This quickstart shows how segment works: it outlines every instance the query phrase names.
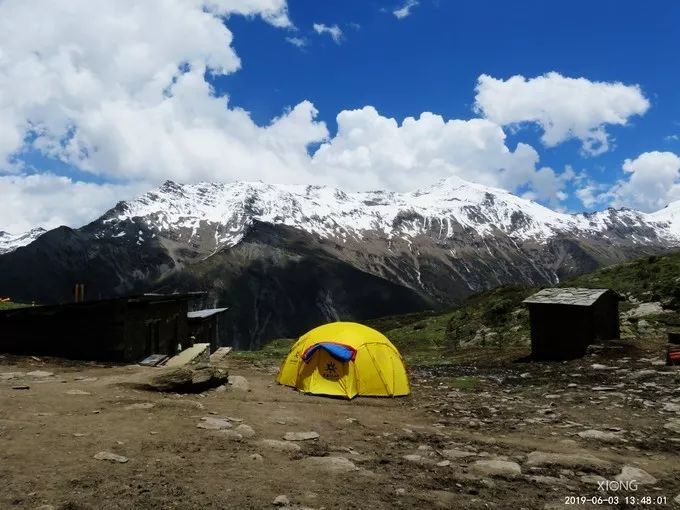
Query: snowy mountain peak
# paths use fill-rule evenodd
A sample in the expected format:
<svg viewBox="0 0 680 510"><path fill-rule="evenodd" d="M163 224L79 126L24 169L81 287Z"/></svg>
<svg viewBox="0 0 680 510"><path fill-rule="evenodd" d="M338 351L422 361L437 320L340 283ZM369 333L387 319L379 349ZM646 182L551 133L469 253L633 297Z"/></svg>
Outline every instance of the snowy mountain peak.
<svg viewBox="0 0 680 510"><path fill-rule="evenodd" d="M533 241L541 243L562 234L592 236L622 235L624 229L637 228L631 242L643 243L658 235L668 239L680 239L680 205L675 215L670 212L649 214L626 210L608 210L596 213L571 215L557 212L503 190L466 181L457 177L450 177L437 183L412 192L401 193L385 191L347 192L328 186L266 184L262 182L201 183L186 185L170 181L132 201L121 203L104 215L102 221L118 236L126 235L126 223L139 221L155 235L194 245L208 252L238 244L254 221L291 226L322 238L332 238L338 242L357 241L378 237L390 239L401 238L410 242L418 236L428 236L436 241L473 235L483 238L504 235L518 242Z"/></svg>
<svg viewBox="0 0 680 510"><path fill-rule="evenodd" d="M0 254L8 253L18 248L29 244L35 240L41 235L47 231L39 226L23 233L14 235L0 230Z"/></svg>

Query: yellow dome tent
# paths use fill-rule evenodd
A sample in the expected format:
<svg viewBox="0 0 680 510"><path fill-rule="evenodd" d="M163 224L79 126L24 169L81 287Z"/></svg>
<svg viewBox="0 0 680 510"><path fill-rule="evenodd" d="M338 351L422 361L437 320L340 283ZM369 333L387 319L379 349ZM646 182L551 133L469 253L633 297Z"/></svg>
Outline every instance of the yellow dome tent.
<svg viewBox="0 0 680 510"><path fill-rule="evenodd" d="M354 322L334 322L315 328L304 335L293 345L289 354L281 365L277 379L278 384L290 386L306 393L352 398L358 395L365 396L403 396L411 393L405 365L397 349L384 335L369 327Z"/></svg>

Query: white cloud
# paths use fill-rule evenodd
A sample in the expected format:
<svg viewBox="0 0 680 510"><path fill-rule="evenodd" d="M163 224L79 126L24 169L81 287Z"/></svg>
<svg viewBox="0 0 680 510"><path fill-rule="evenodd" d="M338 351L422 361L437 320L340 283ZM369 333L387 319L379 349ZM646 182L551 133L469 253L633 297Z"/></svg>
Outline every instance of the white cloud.
<svg viewBox="0 0 680 510"><path fill-rule="evenodd" d="M594 155L608 151L610 139L605 129L606 125L625 125L630 117L644 114L651 105L637 85L625 85L619 82L595 82L582 78L569 78L553 72L542 76L528 79L518 75L503 81L484 74L479 77L476 89L475 110L500 125L515 125L525 122L536 122L543 130L542 142L550 148L574 137L581 141L583 153Z"/></svg>
<svg viewBox="0 0 680 510"><path fill-rule="evenodd" d="M286 37L286 41L295 46L299 48L302 48L307 46L308 42L305 38L297 37Z"/></svg>
<svg viewBox="0 0 680 510"><path fill-rule="evenodd" d="M216 96L205 77L206 73L229 74L240 68L240 60L231 46L232 35L220 17L235 13L261 16L277 25L287 25L284 0L238 0L226 2L190 0L148 0L142 3L131 0L74 0L67 2L50 2L42 0L8 0L0 4L0 168L11 169L10 160L25 150L37 150L90 172L118 179L158 179L166 177L181 179L232 179L225 164L255 172L253 178L268 178L281 169L296 174L295 161L306 159L306 145L326 137L326 126L313 120L316 112L310 103L302 102L270 126L258 127L243 110L229 107L227 96ZM297 121L290 133L276 128L276 123Z"/></svg>
<svg viewBox="0 0 680 510"><path fill-rule="evenodd" d="M102 214L120 200L128 199L148 189L149 184L139 183L127 185L105 184L97 184L74 181L66 177L49 174L35 174L33 175L12 175L0 176L0 219L0 229L13 233L20 233L37 226L42 226L49 229L62 225L79 226L88 222Z"/></svg>
<svg viewBox="0 0 680 510"><path fill-rule="evenodd" d="M407 0L405 4L401 7L393 11L393 14L396 18L401 19L408 17L411 13L411 10L415 7L419 5L419 0Z"/></svg>
<svg viewBox="0 0 680 510"><path fill-rule="evenodd" d="M499 126L487 119L455 120L445 121L441 116L426 112L417 119L408 117L400 124L394 119L381 116L372 106L358 110L344 111L337 116L338 132L336 136L322 145L314 155L312 163L318 175L332 176L339 185L349 188L412 190L450 175L456 175L465 179L512 190L525 185L530 186L537 199L554 199L562 186L559 176L547 168L536 169L538 155L532 147L519 143L513 152L505 143L505 134Z"/></svg>
<svg viewBox="0 0 680 510"><path fill-rule="evenodd" d="M508 147L503 129L491 119L449 120L428 112L399 121L380 115L373 107L341 112L337 117L339 132L331 139L312 102L303 101L266 125L257 125L245 111L229 103L229 97L215 93L207 76L237 72L241 62L231 45L233 37L224 20L232 15L260 16L275 26L291 27L284 0L115 0L70 0L66 2L39 0L0 0L0 175L4 205L0 212L0 229L17 231L37 225L50 226L64 223L75 227L92 219L119 200L166 179L188 182L248 179L272 182L333 184L349 189L381 188L408 191L451 175L512 190L525 189L539 200L559 202L567 176L538 166L538 155L531 145ZM115 184L91 184L49 174L26 175L21 158L36 151ZM321 147L310 157L308 146L322 142Z"/></svg>
<svg viewBox="0 0 680 510"><path fill-rule="evenodd" d="M664 207L669 203L680 199L680 156L670 152L653 151L644 153L633 159L626 159L623 165L623 170L628 175L627 179L622 179L600 198L610 200L613 206L618 207L624 206L646 211L655 211Z"/></svg>
<svg viewBox="0 0 680 510"><path fill-rule="evenodd" d="M318 23L314 23L313 26L314 31L318 34L326 34L330 35L333 40L336 44L340 44L343 37L343 33L337 24L330 26L324 24Z"/></svg>

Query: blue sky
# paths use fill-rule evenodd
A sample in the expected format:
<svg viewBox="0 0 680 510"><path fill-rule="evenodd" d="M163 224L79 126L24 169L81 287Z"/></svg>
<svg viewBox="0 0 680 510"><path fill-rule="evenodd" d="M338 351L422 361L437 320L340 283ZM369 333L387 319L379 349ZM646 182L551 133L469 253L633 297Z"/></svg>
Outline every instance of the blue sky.
<svg viewBox="0 0 680 510"><path fill-rule="evenodd" d="M410 0L385 1L363 0L191 0L150 0L142 5L130 0L57 0L37 17L38 0L10 0L0 4L0 45L8 56L0 66L0 192L5 200L0 208L0 230L18 230L37 225L82 224L118 201L142 192L168 178L180 181L258 179L266 181L329 184L349 189L384 188L406 191L451 175L510 190L559 210L577 211L626 206L651 211L680 198L680 68L678 62L680 2L656 1L653 8L638 2L604 1L590 2ZM339 134L336 116L344 127Z"/></svg>

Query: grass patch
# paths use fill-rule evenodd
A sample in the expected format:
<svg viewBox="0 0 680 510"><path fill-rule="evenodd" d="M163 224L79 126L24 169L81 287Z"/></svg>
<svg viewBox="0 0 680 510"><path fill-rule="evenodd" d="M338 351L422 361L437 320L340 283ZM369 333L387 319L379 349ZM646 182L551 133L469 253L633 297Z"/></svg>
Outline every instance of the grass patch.
<svg viewBox="0 0 680 510"><path fill-rule="evenodd" d="M289 352L295 340L293 339L277 339L265 345L262 349L250 351L235 351L230 355L234 357L245 360L258 361L282 361Z"/></svg>
<svg viewBox="0 0 680 510"><path fill-rule="evenodd" d="M463 391L477 391L481 384L480 378L473 376L462 376L448 381L448 384L453 388Z"/></svg>

